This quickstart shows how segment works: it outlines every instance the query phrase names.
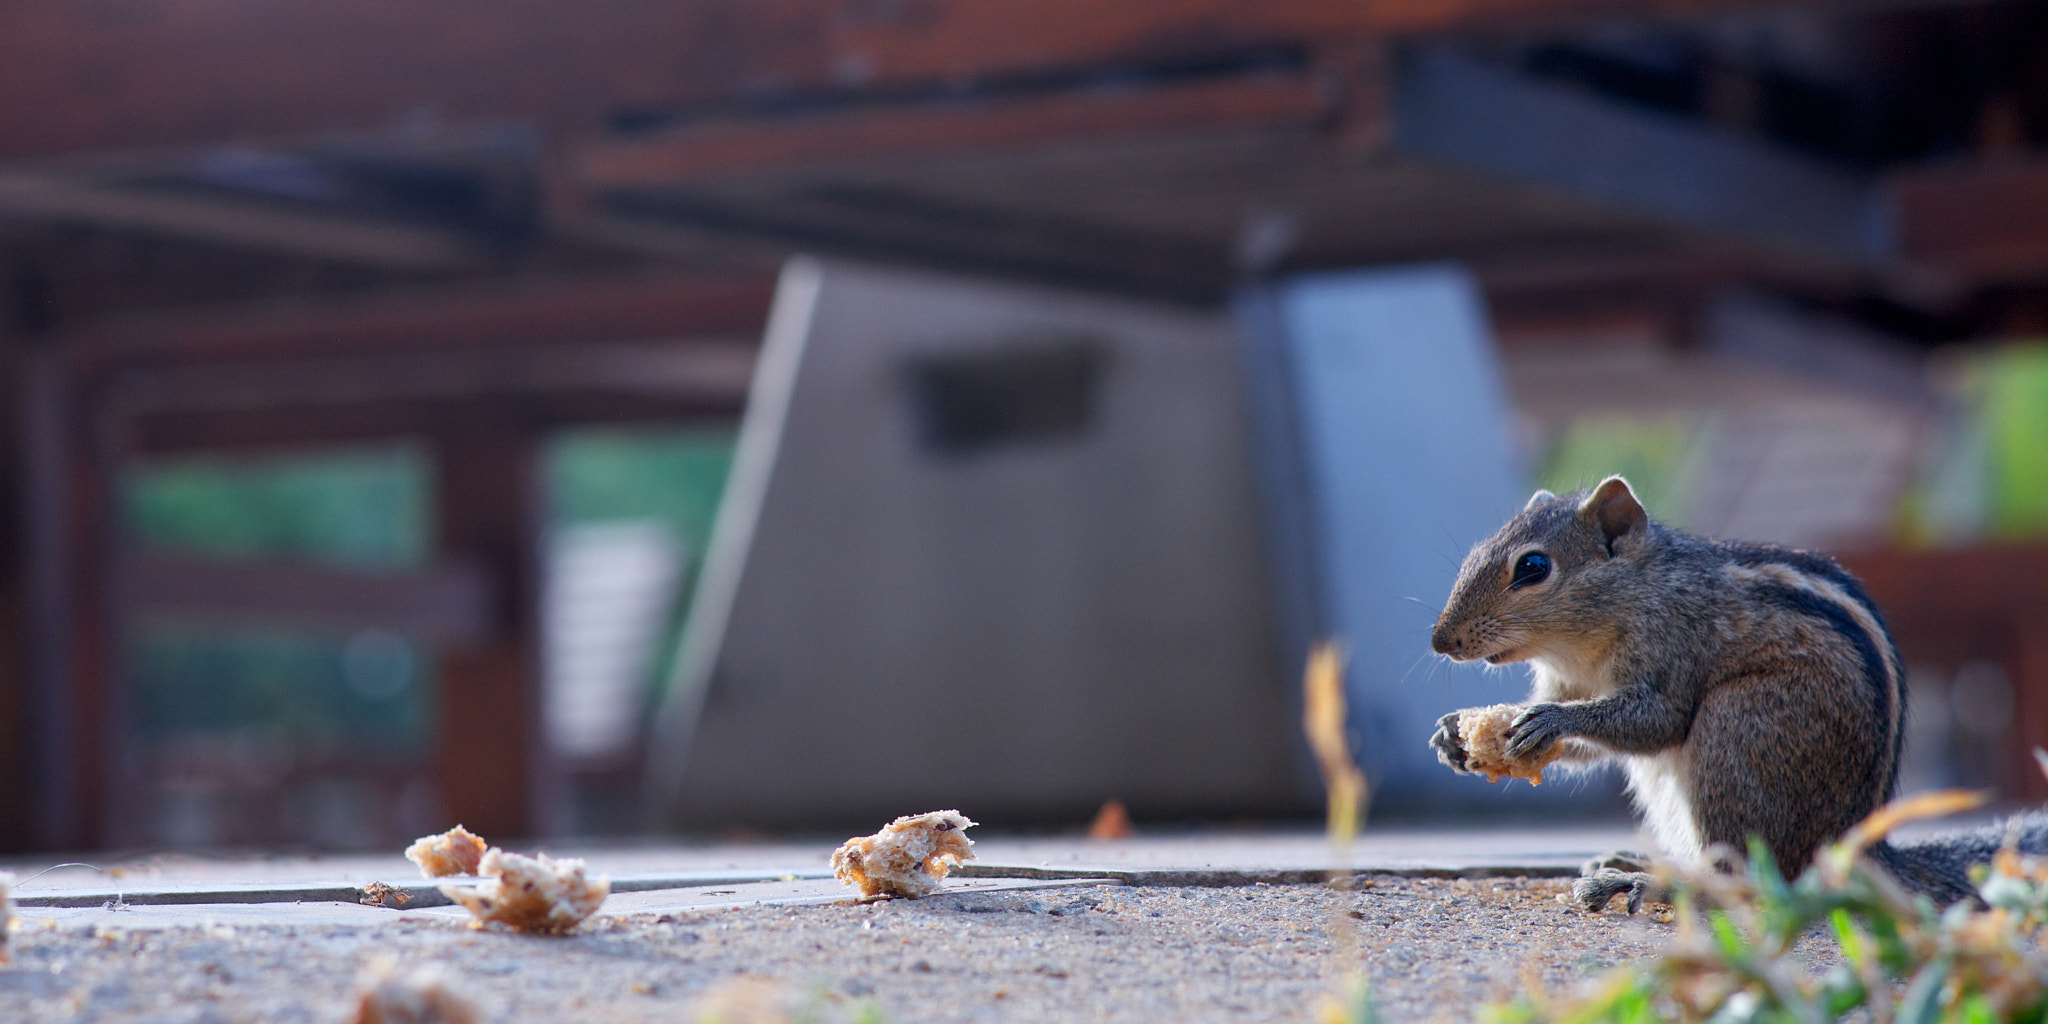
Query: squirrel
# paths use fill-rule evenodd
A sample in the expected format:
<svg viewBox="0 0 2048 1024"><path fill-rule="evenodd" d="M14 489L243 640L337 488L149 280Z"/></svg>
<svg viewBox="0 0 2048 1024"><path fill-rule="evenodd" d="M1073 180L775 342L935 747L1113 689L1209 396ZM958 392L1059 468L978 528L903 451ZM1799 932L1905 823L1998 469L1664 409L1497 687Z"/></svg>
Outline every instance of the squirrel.
<svg viewBox="0 0 2048 1024"><path fill-rule="evenodd" d="M1776 546L1695 537L1650 520L1627 481L1613 475L1592 489L1560 497L1539 489L1517 515L1467 556L1430 640L1434 651L1457 661L1530 662L1534 681L1531 703L1512 721L1506 753L1517 760L1563 745L1559 765L1621 762L1634 802L1661 849L1676 860L1695 864L1716 847L1742 851L1751 836L1759 837L1788 878L1809 864L1816 852L1894 796L1907 715L1903 663L1879 611L1853 576L1826 555ZM2012 841L2026 853L2048 852L2048 818L2035 812L2009 823L1903 846L1879 841L1867 854L1905 885L1944 904L1976 896L1966 871ZM1595 913L1624 893L1632 915L1646 898L1665 898L1641 854L1615 853L1589 861L1574 884L1574 899ZM1455 711L1443 717L1430 741L1445 765L1467 772Z"/></svg>

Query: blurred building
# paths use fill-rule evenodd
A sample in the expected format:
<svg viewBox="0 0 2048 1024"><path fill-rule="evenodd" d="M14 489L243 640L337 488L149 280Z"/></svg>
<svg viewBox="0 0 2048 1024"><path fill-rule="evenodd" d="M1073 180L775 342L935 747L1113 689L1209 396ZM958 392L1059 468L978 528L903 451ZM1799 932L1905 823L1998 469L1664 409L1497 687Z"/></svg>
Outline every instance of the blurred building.
<svg viewBox="0 0 2048 1024"><path fill-rule="evenodd" d="M1320 271L1429 262L1461 266L1483 299L1529 484L1568 485L1618 469L1642 483L1654 513L1700 529L1842 549L1885 603L1915 670L1917 779L2048 793L2021 754L2048 730L2048 357L2026 344L2048 330L2048 3L1585 4L1533 0L1213 2L616 0L563 8L450 0L332 4L25 0L0 13L0 377L7 403L0 579L0 849L239 843L381 844L456 819L489 835L632 827L649 707L692 599L782 261L810 252L1163 304L1217 317L1247 287Z"/></svg>

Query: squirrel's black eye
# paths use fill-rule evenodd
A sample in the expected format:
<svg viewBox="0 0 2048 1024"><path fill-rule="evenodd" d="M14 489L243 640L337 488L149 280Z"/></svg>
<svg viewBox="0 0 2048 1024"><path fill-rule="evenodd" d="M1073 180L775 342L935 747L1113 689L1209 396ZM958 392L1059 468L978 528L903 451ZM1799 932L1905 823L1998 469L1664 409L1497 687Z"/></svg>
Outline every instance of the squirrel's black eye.
<svg viewBox="0 0 2048 1024"><path fill-rule="evenodd" d="M1517 589L1539 583L1546 579L1551 572L1552 564L1550 557L1542 552L1529 552L1518 559L1515 564L1509 589Z"/></svg>

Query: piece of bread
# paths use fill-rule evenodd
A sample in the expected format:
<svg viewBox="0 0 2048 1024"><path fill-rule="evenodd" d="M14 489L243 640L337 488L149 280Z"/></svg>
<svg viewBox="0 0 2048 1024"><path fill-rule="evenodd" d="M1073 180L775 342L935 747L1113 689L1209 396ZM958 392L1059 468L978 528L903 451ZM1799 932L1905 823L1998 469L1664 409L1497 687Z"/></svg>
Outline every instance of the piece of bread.
<svg viewBox="0 0 2048 1024"><path fill-rule="evenodd" d="M479 865L488 848L483 839L458 824L447 832L419 838L404 851L404 855L421 868L424 877L430 878L454 875L474 875L479 873Z"/></svg>
<svg viewBox="0 0 2048 1024"><path fill-rule="evenodd" d="M1546 749L1533 756L1517 760L1507 756L1508 731L1519 714L1526 709L1524 705L1499 704L1459 711L1459 740L1465 751L1467 770L1486 775L1489 781L1498 782L1505 778L1522 779L1540 786L1544 768L1564 754L1563 744L1554 742Z"/></svg>
<svg viewBox="0 0 2048 1024"><path fill-rule="evenodd" d="M358 901L361 905L400 907L413 899L413 895L408 891L377 881L372 881L360 889Z"/></svg>
<svg viewBox="0 0 2048 1024"><path fill-rule="evenodd" d="M897 818L873 836L851 838L832 855L831 865L837 879L858 887L863 897L901 896L915 898L931 893L952 868L973 857L971 840L966 838L963 830L976 824L953 809Z"/></svg>
<svg viewBox="0 0 2048 1024"><path fill-rule="evenodd" d="M493 848L484 853L476 872L486 879L475 887L441 885L442 893L474 914L471 926L479 928L494 922L528 933L559 934L570 930L599 909L609 892L609 880L603 877L587 878L583 860L570 858L555 860L542 853L530 858Z"/></svg>

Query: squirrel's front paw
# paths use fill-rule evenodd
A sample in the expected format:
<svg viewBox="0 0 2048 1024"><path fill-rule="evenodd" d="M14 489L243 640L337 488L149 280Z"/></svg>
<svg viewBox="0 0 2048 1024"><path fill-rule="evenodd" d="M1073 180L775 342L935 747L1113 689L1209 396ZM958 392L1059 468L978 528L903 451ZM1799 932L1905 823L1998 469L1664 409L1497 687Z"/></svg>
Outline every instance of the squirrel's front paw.
<svg viewBox="0 0 2048 1024"><path fill-rule="evenodd" d="M1508 731L1507 755L1512 759L1524 759L1540 754L1567 733L1566 722L1569 712L1557 703L1539 703L1529 707L1516 717Z"/></svg>
<svg viewBox="0 0 2048 1024"><path fill-rule="evenodd" d="M1467 763L1467 753L1462 743L1459 730L1459 712L1453 711L1441 717L1429 743L1435 750L1440 761L1459 773L1470 773Z"/></svg>

